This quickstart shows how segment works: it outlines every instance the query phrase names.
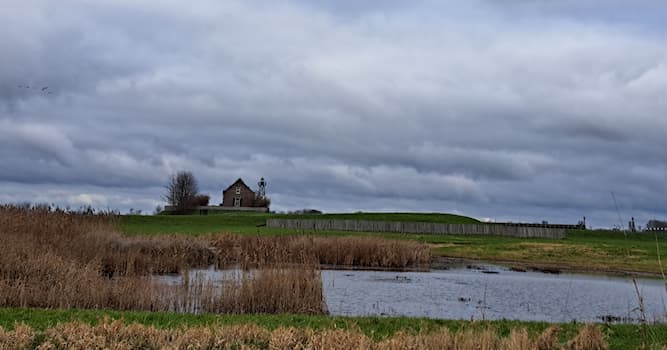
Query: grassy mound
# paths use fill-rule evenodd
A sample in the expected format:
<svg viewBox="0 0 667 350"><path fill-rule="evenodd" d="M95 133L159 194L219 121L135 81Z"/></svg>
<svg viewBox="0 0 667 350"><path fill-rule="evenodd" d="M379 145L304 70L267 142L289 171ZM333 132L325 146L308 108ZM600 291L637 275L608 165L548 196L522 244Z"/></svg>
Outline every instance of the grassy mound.
<svg viewBox="0 0 667 350"><path fill-rule="evenodd" d="M226 232L231 233L266 233L271 234L290 233L283 230L260 229L261 225L265 224L267 218L297 219L350 220L386 221L418 222L462 224L470 224L481 223L477 220L469 217L451 214L433 213L350 213L311 215L254 213L238 212L223 212L212 215L169 215L143 216L127 215L121 217L122 230L128 234L160 234L169 233L202 234Z"/></svg>

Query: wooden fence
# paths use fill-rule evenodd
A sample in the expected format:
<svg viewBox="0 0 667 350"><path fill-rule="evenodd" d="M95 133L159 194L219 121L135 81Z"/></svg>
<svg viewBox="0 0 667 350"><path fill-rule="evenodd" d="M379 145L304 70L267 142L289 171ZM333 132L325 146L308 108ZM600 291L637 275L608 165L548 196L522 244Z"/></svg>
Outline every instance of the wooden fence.
<svg viewBox="0 0 667 350"><path fill-rule="evenodd" d="M188 211L195 212L205 215L211 212L223 212L227 211L244 212L253 212L268 213L270 208L264 207L240 207L218 206L196 206ZM176 206L165 206L163 211L171 212L176 210Z"/></svg>
<svg viewBox="0 0 667 350"><path fill-rule="evenodd" d="M373 221L351 220L301 219L267 219L267 227L319 231L345 231L368 232L383 232L417 234L426 234L443 235L447 234L468 235L493 235L526 238L537 238L560 239L565 237L565 228L559 228L515 226L509 226L497 224L455 224L412 222Z"/></svg>

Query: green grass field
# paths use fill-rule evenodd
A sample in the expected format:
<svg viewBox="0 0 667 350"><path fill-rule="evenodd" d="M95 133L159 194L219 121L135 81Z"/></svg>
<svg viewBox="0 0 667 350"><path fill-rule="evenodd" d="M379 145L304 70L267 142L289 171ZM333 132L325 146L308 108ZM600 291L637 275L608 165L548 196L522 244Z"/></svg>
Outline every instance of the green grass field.
<svg viewBox="0 0 667 350"><path fill-rule="evenodd" d="M123 232L130 235L141 234L184 234L193 235L226 233L272 235L291 234L346 235L361 235L380 236L393 239L408 239L431 244L435 256L475 259L541 268L553 268L605 272L637 272L661 274L663 269L659 252L667 252L667 233L636 233L625 236L622 232L606 231L569 231L565 239L561 240L531 239L521 239L493 236L437 235L412 235L389 233L366 233L331 231L302 231L262 227L268 217L286 218L358 219L365 220L438 222L445 223L474 223L479 221L468 217L445 214L381 213L332 214L316 215L288 215L257 213L228 213L204 216L193 215L177 216L162 215L156 216L121 216L120 222Z"/></svg>
<svg viewBox="0 0 667 350"><path fill-rule="evenodd" d="M496 237L447 236L427 240L437 245L433 249L436 255L467 258L474 258L493 261L515 262L525 265L533 265L540 267L606 272L640 272L656 274L662 274L661 258L658 253L667 251L667 234L637 233L625 235L619 232L609 231L589 231L569 231L565 239L559 240L519 239Z"/></svg>
<svg viewBox="0 0 667 350"><path fill-rule="evenodd" d="M539 333L552 324L542 322L498 321L469 321L420 319L397 317L347 317L288 315L220 315L204 314L200 315L160 312L139 312L100 310L56 310L17 308L0 308L0 326L6 329L13 329L15 323L24 323L41 331L60 323L78 321L95 324L105 315L113 319L122 319L127 323L136 323L163 328L170 328L211 325L226 325L252 323L271 330L280 327L306 327L314 329L340 328L344 329L357 328L365 334L376 340L383 339L401 330L413 333L424 331L431 331L445 326L453 331L465 328L482 329L491 327L504 337L514 328L525 328L534 333ZM611 349L636 349L641 345L642 339L640 325L600 325L608 338ZM667 345L667 325L652 325L647 328L647 341L655 345ZM572 339L581 323L566 323L558 325L562 328L561 339Z"/></svg>
<svg viewBox="0 0 667 350"><path fill-rule="evenodd" d="M480 223L475 219L468 217L450 214L426 213L359 213L337 214L307 215L277 214L237 212L224 212L211 215L168 215L146 216L127 215L121 217L122 230L128 234L156 234L171 233L194 234L229 233L251 233L270 234L293 233L295 231L258 228L259 225L265 224L267 218L316 219L363 220L386 221L408 221L458 224L473 223Z"/></svg>

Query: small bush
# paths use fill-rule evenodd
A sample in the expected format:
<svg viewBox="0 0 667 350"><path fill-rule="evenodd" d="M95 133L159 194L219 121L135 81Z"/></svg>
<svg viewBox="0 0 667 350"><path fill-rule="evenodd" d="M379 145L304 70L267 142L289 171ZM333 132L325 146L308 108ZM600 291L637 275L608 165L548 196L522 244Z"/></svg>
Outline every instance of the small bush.
<svg viewBox="0 0 667 350"><path fill-rule="evenodd" d="M193 197L191 201L191 205L194 207L195 206L209 206L210 196L202 194L198 194Z"/></svg>
<svg viewBox="0 0 667 350"><path fill-rule="evenodd" d="M264 198L257 198L253 201L252 206L255 207L262 207L266 208L270 207L271 202L270 198L266 197L262 197Z"/></svg>

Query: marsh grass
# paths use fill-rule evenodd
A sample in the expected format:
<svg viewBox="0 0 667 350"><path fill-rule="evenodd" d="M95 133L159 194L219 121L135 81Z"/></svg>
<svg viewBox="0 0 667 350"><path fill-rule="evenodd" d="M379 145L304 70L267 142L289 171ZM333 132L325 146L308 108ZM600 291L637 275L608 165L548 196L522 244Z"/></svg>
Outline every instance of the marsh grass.
<svg viewBox="0 0 667 350"><path fill-rule="evenodd" d="M119 310L182 311L231 313L322 313L326 311L323 299L319 266L305 261L288 268L278 263L261 266L256 272L242 271L238 278L219 289L204 277L183 285L167 286L155 282L149 275L185 271L199 267L206 267L218 260L215 250L207 241L190 237L126 237L116 231L112 215L92 215L51 210L47 208L21 208L6 206L0 208L0 306L21 307L110 309Z"/></svg>
<svg viewBox="0 0 667 350"><path fill-rule="evenodd" d="M214 261L214 255L207 243L192 237L167 236L163 237L126 237L116 230L115 216L103 214L90 215L49 210L48 208L20 208L9 206L0 207L0 241L3 245L1 272L8 273L14 268L20 268L22 258L39 258L37 255L56 256L79 265L96 265L102 273L110 277L119 276L178 272L181 266L204 267Z"/></svg>
<svg viewBox="0 0 667 350"><path fill-rule="evenodd" d="M171 302L170 309L174 311L201 313L270 314L296 313L301 314L320 314L326 312L326 307L324 303L320 271L310 266L290 266L265 268L257 270L237 270L233 279L214 282L198 274L191 278L185 278L182 285L170 287L163 291L162 296Z"/></svg>
<svg viewBox="0 0 667 350"><path fill-rule="evenodd" d="M431 332L414 334L399 332L388 338L378 341L372 339L358 330L331 329L317 330L306 328L282 327L270 330L251 324L221 326L187 327L172 329L163 329L137 324L126 324L120 320L113 320L106 318L95 325L79 322L74 322L59 324L42 331L36 331L25 325L16 325L11 332L0 328L0 349L139 349L305 349L373 349L382 350L405 349L482 350L603 350L609 348L597 326L588 325L581 328L576 337L568 342L552 342L548 344L540 342L544 335L531 335L526 329L518 328L511 331L509 335L502 337L493 329L472 330L466 329L453 332L444 327Z"/></svg>
<svg viewBox="0 0 667 350"><path fill-rule="evenodd" d="M318 264L329 267L351 267L404 269L408 268L425 269L430 268L431 258L430 247L425 244L409 241L392 240L375 237L328 237L307 235L271 236L223 235L205 237L218 252L218 267L222 268L237 265L243 268L251 268L259 266L287 263L299 264L305 262Z"/></svg>
<svg viewBox="0 0 667 350"><path fill-rule="evenodd" d="M227 313L326 313L319 270L321 265L384 268L429 267L430 251L427 246L415 242L397 241L366 237L250 236L221 235L196 237L167 235L150 237L142 236L129 237L118 232L115 215L64 212L43 207L34 208L1 206L0 214L0 306L20 307L112 309L118 310L177 311ZM182 273L188 278L190 269L211 267L239 270L238 277L219 286L203 277L175 286L167 286L150 277L157 274Z"/></svg>

